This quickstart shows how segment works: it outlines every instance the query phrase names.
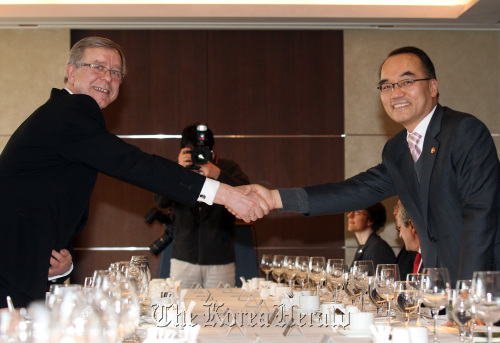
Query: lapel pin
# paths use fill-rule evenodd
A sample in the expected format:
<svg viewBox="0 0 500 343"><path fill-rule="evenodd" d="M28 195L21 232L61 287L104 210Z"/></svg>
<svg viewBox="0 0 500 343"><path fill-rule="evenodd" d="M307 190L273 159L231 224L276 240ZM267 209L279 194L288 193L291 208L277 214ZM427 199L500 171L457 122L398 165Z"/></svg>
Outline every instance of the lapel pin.
<svg viewBox="0 0 500 343"><path fill-rule="evenodd" d="M436 149L437 148L433 147L432 146L431 153L435 153Z"/></svg>

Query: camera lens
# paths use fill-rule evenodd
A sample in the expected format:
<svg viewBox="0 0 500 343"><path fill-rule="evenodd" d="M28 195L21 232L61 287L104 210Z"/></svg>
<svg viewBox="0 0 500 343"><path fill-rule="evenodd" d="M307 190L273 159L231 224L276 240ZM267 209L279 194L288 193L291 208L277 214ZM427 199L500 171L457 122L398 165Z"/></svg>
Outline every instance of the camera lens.
<svg viewBox="0 0 500 343"><path fill-rule="evenodd" d="M164 234L156 240L149 246L150 250L153 254L157 255L161 252L172 242L172 238L168 235Z"/></svg>

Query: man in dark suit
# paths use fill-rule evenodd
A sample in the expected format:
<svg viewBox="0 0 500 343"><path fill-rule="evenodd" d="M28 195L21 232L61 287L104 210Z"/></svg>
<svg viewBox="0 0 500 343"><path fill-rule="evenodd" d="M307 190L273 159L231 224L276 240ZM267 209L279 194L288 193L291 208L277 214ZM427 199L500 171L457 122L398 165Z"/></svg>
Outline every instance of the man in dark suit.
<svg viewBox="0 0 500 343"><path fill-rule="evenodd" d="M89 37L78 42L71 50L66 70L65 89L53 89L49 100L28 117L14 133L0 156L0 259L2 263L0 270L0 307L5 307L7 294L12 297L15 306L25 306L34 299L45 299L45 291L48 279L67 274L71 269L70 242L85 226L88 215L88 204L99 171L118 179L166 196L186 205L193 206L199 201L222 204L242 213L244 221L255 220L266 212L261 209L257 197L249 198L234 188L189 171L175 163L155 155L145 153L108 132L101 110L115 100L126 71L125 59L119 46L110 40L98 37Z"/></svg>
<svg viewBox="0 0 500 343"><path fill-rule="evenodd" d="M270 207L312 215L322 215L340 213L362 208L397 194L414 223L420 240L424 266L430 267L448 267L453 284L458 279L471 279L474 271L500 268L499 199L499 160L492 136L484 124L472 115L455 111L438 104L438 84L433 64L425 52L415 47L405 47L393 51L380 67L378 87L383 105L389 117L405 128L386 143L382 153L382 163L342 182L325 184L302 188L269 191L262 186L247 186L248 193L252 190L266 198Z"/></svg>

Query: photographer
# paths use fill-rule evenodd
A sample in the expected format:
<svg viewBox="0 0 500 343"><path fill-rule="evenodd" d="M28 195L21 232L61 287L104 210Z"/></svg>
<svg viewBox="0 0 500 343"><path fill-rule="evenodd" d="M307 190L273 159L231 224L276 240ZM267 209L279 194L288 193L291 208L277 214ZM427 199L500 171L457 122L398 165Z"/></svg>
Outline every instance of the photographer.
<svg viewBox="0 0 500 343"><path fill-rule="evenodd" d="M205 288L216 288L220 281L234 286L235 282L234 227L235 217L226 210L224 206L216 205L210 206L200 203L193 207L188 207L156 194L155 199L155 204L162 209L169 208L173 211L173 225L175 229L170 262L170 276L183 281L183 287L191 287L195 281ZM214 139L212 131L205 126L198 123L187 127L182 131L181 148L178 158L178 163L184 167L213 179L235 186L249 184L248 178L234 161L218 158L213 151ZM168 256L162 255L162 264L167 262ZM159 275L159 277L167 277L167 275Z"/></svg>

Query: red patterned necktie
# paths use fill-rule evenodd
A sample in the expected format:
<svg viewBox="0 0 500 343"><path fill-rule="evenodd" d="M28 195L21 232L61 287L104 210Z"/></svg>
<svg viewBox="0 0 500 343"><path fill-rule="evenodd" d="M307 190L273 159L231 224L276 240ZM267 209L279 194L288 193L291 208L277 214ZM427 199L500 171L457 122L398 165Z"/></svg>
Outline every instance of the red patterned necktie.
<svg viewBox="0 0 500 343"><path fill-rule="evenodd" d="M418 146L418 144L419 140L423 137L421 135L415 132L413 132L409 134L408 139L408 143L412 157L413 157L414 162L418 162L417 161L421 153L421 151Z"/></svg>
<svg viewBox="0 0 500 343"><path fill-rule="evenodd" d="M418 273L419 268L421 260L421 254L419 251L415 257L413 269L413 273Z"/></svg>

